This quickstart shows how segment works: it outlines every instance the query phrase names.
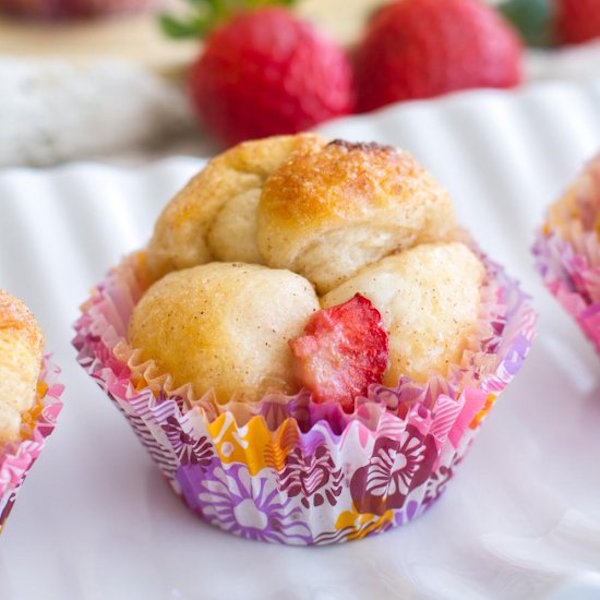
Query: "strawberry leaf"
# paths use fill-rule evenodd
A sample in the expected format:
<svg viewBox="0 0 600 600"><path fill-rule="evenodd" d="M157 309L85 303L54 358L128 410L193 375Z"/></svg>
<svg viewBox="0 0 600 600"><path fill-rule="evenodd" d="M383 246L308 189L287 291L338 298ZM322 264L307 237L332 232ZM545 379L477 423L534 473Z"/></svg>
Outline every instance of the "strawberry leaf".
<svg viewBox="0 0 600 600"><path fill-rule="evenodd" d="M159 14L159 24L164 34L173 39L184 39L188 38L201 37L206 34L206 26L202 21L195 19L180 19L168 14Z"/></svg>
<svg viewBox="0 0 600 600"><path fill-rule="evenodd" d="M235 14L249 10L253 10L269 6L292 6L296 0L186 0L191 8L186 15L176 16L164 13L159 15L159 24L166 36L175 39L181 39L193 37L202 38L207 36L215 27L231 18Z"/></svg>
<svg viewBox="0 0 600 600"><path fill-rule="evenodd" d="M521 34L528 46L541 47L555 45L556 42L554 32L555 6L553 0L507 0L499 6L499 10L503 15Z"/></svg>

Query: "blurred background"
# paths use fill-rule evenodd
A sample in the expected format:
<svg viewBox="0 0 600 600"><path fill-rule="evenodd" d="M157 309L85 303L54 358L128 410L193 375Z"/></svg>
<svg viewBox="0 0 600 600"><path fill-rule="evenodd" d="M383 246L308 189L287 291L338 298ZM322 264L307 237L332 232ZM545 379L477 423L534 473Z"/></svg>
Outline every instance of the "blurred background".
<svg viewBox="0 0 600 600"><path fill-rule="evenodd" d="M206 156L243 139L308 129L331 119L378 110L399 102L426 100L471 88L515 88L544 79L587 79L600 72L600 0L395 0L107 0L0 0L0 166L47 166L75 160L98 159L115 163L133 164L176 153Z"/></svg>

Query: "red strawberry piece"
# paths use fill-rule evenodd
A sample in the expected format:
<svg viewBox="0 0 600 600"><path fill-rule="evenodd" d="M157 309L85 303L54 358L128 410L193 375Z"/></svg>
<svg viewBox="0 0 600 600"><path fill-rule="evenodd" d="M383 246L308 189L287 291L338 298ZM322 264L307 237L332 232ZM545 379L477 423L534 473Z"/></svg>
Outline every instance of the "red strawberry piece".
<svg viewBox="0 0 600 600"><path fill-rule="evenodd" d="M367 298L357 294L344 304L321 310L312 317L306 326L304 335L291 340L290 344L294 358L294 368L297 379L306 388L311 391L315 401L320 403L330 401L339 403L345 411L351 412L354 408L354 401L356 397L365 395L369 384L380 382L387 365L388 353L388 335L383 325L380 313Z"/></svg>
<svg viewBox="0 0 600 600"><path fill-rule="evenodd" d="M227 144L234 144L242 140L305 130L322 121L352 112L353 106L353 88L351 66L343 50L318 32L313 26L297 19L290 12L280 8L267 8L240 14L213 32L206 41L204 51L192 69L189 81L191 96L198 113L207 128L217 135Z"/></svg>
<svg viewBox="0 0 600 600"><path fill-rule="evenodd" d="M83 18L117 13L142 10L156 4L154 0L0 0L0 11L29 17L52 19Z"/></svg>
<svg viewBox="0 0 600 600"><path fill-rule="evenodd" d="M556 32L559 43L569 44L573 44L585 42L600 36L600 0L556 0Z"/></svg>
<svg viewBox="0 0 600 600"><path fill-rule="evenodd" d="M356 70L359 110L368 111L386 104L402 100L431 97L457 90L482 87L508 88L517 85L521 80L522 45L513 28L492 8L479 0L401 0L380 10L369 25L366 36L357 51Z"/></svg>

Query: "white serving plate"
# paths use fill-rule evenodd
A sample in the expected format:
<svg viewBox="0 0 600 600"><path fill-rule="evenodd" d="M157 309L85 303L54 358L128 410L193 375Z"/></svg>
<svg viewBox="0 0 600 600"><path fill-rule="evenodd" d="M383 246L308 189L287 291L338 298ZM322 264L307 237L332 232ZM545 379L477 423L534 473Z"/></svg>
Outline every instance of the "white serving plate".
<svg viewBox="0 0 600 600"><path fill-rule="evenodd" d="M75 363L71 327L90 288L122 255L144 244L161 206L202 164L198 159L176 158L133 171L87 163L48 171L18 169L0 172L0 284L23 298L35 311L47 334L48 346L64 369L65 407L57 429L25 485L0 541L0 599L261 599L456 598L594 598L600 594L600 375L598 359L573 322L545 291L533 269L529 248L547 202L555 198L587 157L600 148L600 84L542 84L517 92L477 92L390 108L373 115L336 121L322 128L327 135L396 144L410 150L452 191L460 217L487 251L521 279L540 312L540 334L521 373L490 414L472 450L443 499L427 515L405 527L365 540L336 547L297 549L240 540L208 526L191 514L167 487L120 414Z"/></svg>

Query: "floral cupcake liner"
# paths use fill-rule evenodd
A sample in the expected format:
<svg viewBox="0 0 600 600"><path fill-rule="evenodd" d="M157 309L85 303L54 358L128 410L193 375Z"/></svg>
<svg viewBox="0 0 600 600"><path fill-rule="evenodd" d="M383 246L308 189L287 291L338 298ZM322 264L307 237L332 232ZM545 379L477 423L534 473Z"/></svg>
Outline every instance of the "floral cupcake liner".
<svg viewBox="0 0 600 600"><path fill-rule="evenodd" d="M552 224L548 223L538 234L532 250L537 268L547 289L552 293L567 312L574 317L584 333L594 345L597 352L600 353L600 243L597 230L600 222L600 155L588 164L587 168L563 198L551 210Z"/></svg>
<svg viewBox="0 0 600 600"><path fill-rule="evenodd" d="M545 286L556 298L567 312L572 315L584 333L593 344L597 352L600 353L600 262L592 263L589 256L577 253L572 244L564 239L558 233L542 233L538 235L533 251L536 261L536 267L543 279ZM594 242L588 239L589 244Z"/></svg>
<svg viewBox="0 0 600 600"><path fill-rule="evenodd" d="M60 397L64 388L58 381L60 369L51 363L48 357L44 357L41 374L39 379L37 401L34 407L24 415L21 436L21 440L4 444L0 449L0 533L13 507L18 493L27 475L44 448L47 439L54 430L58 417L63 405Z"/></svg>
<svg viewBox="0 0 600 600"><path fill-rule="evenodd" d="M335 543L359 538L406 523L421 514L440 496L497 396L518 371L534 338L536 315L517 285L501 268L482 256L488 272L485 336L479 350L465 353L465 364L447 381L436 377L423 386L404 378L394 390L377 384L369 390L368 397L359 400L353 413L348 415L332 404L316 405L304 391L292 397L272 393L251 407L234 401L219 406L209 394L195 399L188 385L175 390L168 375L160 374L152 362L140 363L138 354L126 345L126 330L132 310L146 287L143 274L144 254L130 256L111 271L82 308L82 315L75 324L78 361L123 413L169 483L191 509L209 523L246 538L299 545Z"/></svg>

